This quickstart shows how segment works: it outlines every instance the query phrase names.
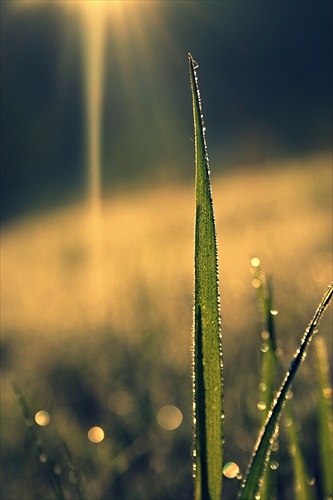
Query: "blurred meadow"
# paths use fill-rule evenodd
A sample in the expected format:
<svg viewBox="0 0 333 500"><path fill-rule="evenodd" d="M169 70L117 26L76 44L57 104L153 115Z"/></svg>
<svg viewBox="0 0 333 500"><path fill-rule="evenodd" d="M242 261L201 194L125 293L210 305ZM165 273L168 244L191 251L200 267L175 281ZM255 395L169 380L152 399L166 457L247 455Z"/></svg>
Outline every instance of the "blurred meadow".
<svg viewBox="0 0 333 500"><path fill-rule="evenodd" d="M277 335L283 363L286 369L332 275L332 219L331 66L332 6L327 2L130 2L103 2L97 16L85 6L101 2L10 2L1 2L2 111L1 348L1 431L2 473L1 499L54 498L49 478L51 469L60 479L66 498L113 499L190 499L193 494L191 462L192 424L191 343L192 321L194 188L193 134L186 54L190 50L199 62L203 104L206 119L219 250L225 395L225 462L235 462L244 474L261 422L257 407L260 363L261 327L256 292L251 283L250 258L259 256L263 270L273 277ZM315 359L311 347L293 388L296 415L309 471L321 499L319 461L315 435L316 381L313 375ZM281 436L277 499L293 499L288 452ZM319 328L332 358L331 316L328 312ZM224 499L234 499L240 480L224 478ZM23 415L12 382L21 389L32 415ZM37 438L28 432L33 418L39 425Z"/></svg>

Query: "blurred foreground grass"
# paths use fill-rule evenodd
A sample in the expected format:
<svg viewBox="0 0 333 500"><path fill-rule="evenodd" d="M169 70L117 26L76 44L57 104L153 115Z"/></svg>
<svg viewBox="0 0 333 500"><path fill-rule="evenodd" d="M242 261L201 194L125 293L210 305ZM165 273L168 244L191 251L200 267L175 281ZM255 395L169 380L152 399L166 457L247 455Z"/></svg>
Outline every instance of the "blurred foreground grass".
<svg viewBox="0 0 333 500"><path fill-rule="evenodd" d="M66 496L75 499L75 483L65 460L62 464L59 435L66 442L82 471L87 498L162 499L171 498L184 499L192 496L191 461L191 406L190 353L192 310L194 193L192 185L167 185L150 190L113 195L103 201L102 221L95 221L85 206L73 206L18 222L4 229L2 235L2 433L3 475L2 498L52 498L42 467L29 440L21 413L12 389L13 379L21 387L33 411L46 410L51 416L51 423L40 430L49 448L49 453L62 467ZM225 461L235 461L244 472L261 421L256 407L259 363L260 325L249 269L250 257L258 256L267 272L273 276L275 304L279 311L276 321L278 339L283 348L283 363L287 366L326 286L331 280L332 218L331 159L322 157L251 168L211 177L219 242L222 321L225 375ZM316 391L308 374L313 371L314 356L310 347L308 362L303 365L294 389L295 411L299 420L311 474L315 476L318 469L318 457L314 440L308 439L313 425ZM280 460L279 498L292 498L287 486L290 469L286 460ZM106 438L99 444L88 441L87 432L94 426L101 426ZM234 498L238 479L224 479L225 499ZM321 332L331 346L329 313L322 322Z"/></svg>

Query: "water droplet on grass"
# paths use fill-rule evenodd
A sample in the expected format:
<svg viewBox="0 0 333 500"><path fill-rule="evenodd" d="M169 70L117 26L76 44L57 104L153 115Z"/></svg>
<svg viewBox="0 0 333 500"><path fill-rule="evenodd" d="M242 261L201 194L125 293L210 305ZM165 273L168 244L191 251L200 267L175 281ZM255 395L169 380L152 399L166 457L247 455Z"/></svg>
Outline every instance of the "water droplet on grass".
<svg viewBox="0 0 333 500"><path fill-rule="evenodd" d="M263 401L259 401L257 404L257 406L258 410L262 411L266 409L266 403Z"/></svg>
<svg viewBox="0 0 333 500"><path fill-rule="evenodd" d="M49 424L50 420L50 416L47 412L42 410L42 411L37 412L35 415L35 420L37 424L41 426L45 426Z"/></svg>
<svg viewBox="0 0 333 500"><path fill-rule="evenodd" d="M260 347L260 350L265 353L266 352L269 350L269 344L268 344L265 342L263 342Z"/></svg>
<svg viewBox="0 0 333 500"><path fill-rule="evenodd" d="M236 478L240 471L239 467L236 463L232 462L227 462L223 468L223 475L228 478Z"/></svg>
<svg viewBox="0 0 333 500"><path fill-rule="evenodd" d="M277 470L279 468L279 464L276 460L272 460L270 464L270 468L273 470Z"/></svg>

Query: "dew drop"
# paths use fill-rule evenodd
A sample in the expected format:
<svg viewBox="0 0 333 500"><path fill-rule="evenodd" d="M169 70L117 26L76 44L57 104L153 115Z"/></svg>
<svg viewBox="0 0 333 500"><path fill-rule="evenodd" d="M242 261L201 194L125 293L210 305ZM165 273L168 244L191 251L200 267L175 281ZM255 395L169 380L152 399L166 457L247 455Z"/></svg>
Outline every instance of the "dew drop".
<svg viewBox="0 0 333 500"><path fill-rule="evenodd" d="M236 463L232 462L227 462L223 468L223 475L228 478L236 478L240 471L239 467Z"/></svg>
<svg viewBox="0 0 333 500"><path fill-rule="evenodd" d="M271 469L273 470L277 470L279 468L279 464L276 460L272 460L274 461L271 461L270 466Z"/></svg>
<svg viewBox="0 0 333 500"><path fill-rule="evenodd" d="M48 461L48 457L46 453L44 452L45 453L41 453L39 457L39 459L42 463L46 463Z"/></svg>
<svg viewBox="0 0 333 500"><path fill-rule="evenodd" d="M286 399L289 400L293 399L294 395L292 390L289 390L287 394Z"/></svg>
<svg viewBox="0 0 333 500"><path fill-rule="evenodd" d="M261 334L262 339L264 340L268 340L270 338L270 334L269 331L265 330L263 330Z"/></svg>
<svg viewBox="0 0 333 500"><path fill-rule="evenodd" d="M258 410L262 411L266 409L266 403L263 401L259 401L257 404L257 406Z"/></svg>
<svg viewBox="0 0 333 500"><path fill-rule="evenodd" d="M265 353L266 352L269 350L269 345L265 342L263 342L260 347L260 350Z"/></svg>
<svg viewBox="0 0 333 500"><path fill-rule="evenodd" d="M267 389L267 385L265 383L261 382L258 387L260 392L265 392Z"/></svg>
<svg viewBox="0 0 333 500"><path fill-rule="evenodd" d="M273 309L271 310L270 311L271 315L276 316L278 314L278 310Z"/></svg>

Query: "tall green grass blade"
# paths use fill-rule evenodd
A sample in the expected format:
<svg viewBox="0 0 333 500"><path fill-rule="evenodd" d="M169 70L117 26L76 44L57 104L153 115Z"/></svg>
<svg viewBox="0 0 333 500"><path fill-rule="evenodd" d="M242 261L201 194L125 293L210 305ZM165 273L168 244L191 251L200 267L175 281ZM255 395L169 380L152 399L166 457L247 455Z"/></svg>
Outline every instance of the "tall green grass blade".
<svg viewBox="0 0 333 500"><path fill-rule="evenodd" d="M195 142L195 166L196 178L195 183L196 203L195 226L195 274L194 297L193 380L193 408L194 442L193 472L195 479L195 499L216 500L221 499L223 458L223 393L221 329L219 295L217 252L216 233L210 182L210 175L201 102L196 72L197 64L189 53L189 64L193 111Z"/></svg>
<svg viewBox="0 0 333 500"><path fill-rule="evenodd" d="M248 472L242 484L239 495L239 500L252 500L258 498L258 492L260 489L262 478L269 460L272 446L279 426L279 419L295 376L305 356L309 344L318 327L319 322L332 297L333 291L333 285L331 285L319 305L302 339L299 347L294 356L293 360L282 384L279 392L273 403L264 426L261 431L255 447Z"/></svg>
<svg viewBox="0 0 333 500"><path fill-rule="evenodd" d="M332 408L332 388L329 382L329 368L327 348L324 339L319 336L315 339L315 348L319 390L318 391L318 417L319 437L318 441L321 465L320 469L322 474L321 481L323 489L323 495L325 499L333 498L333 451Z"/></svg>

